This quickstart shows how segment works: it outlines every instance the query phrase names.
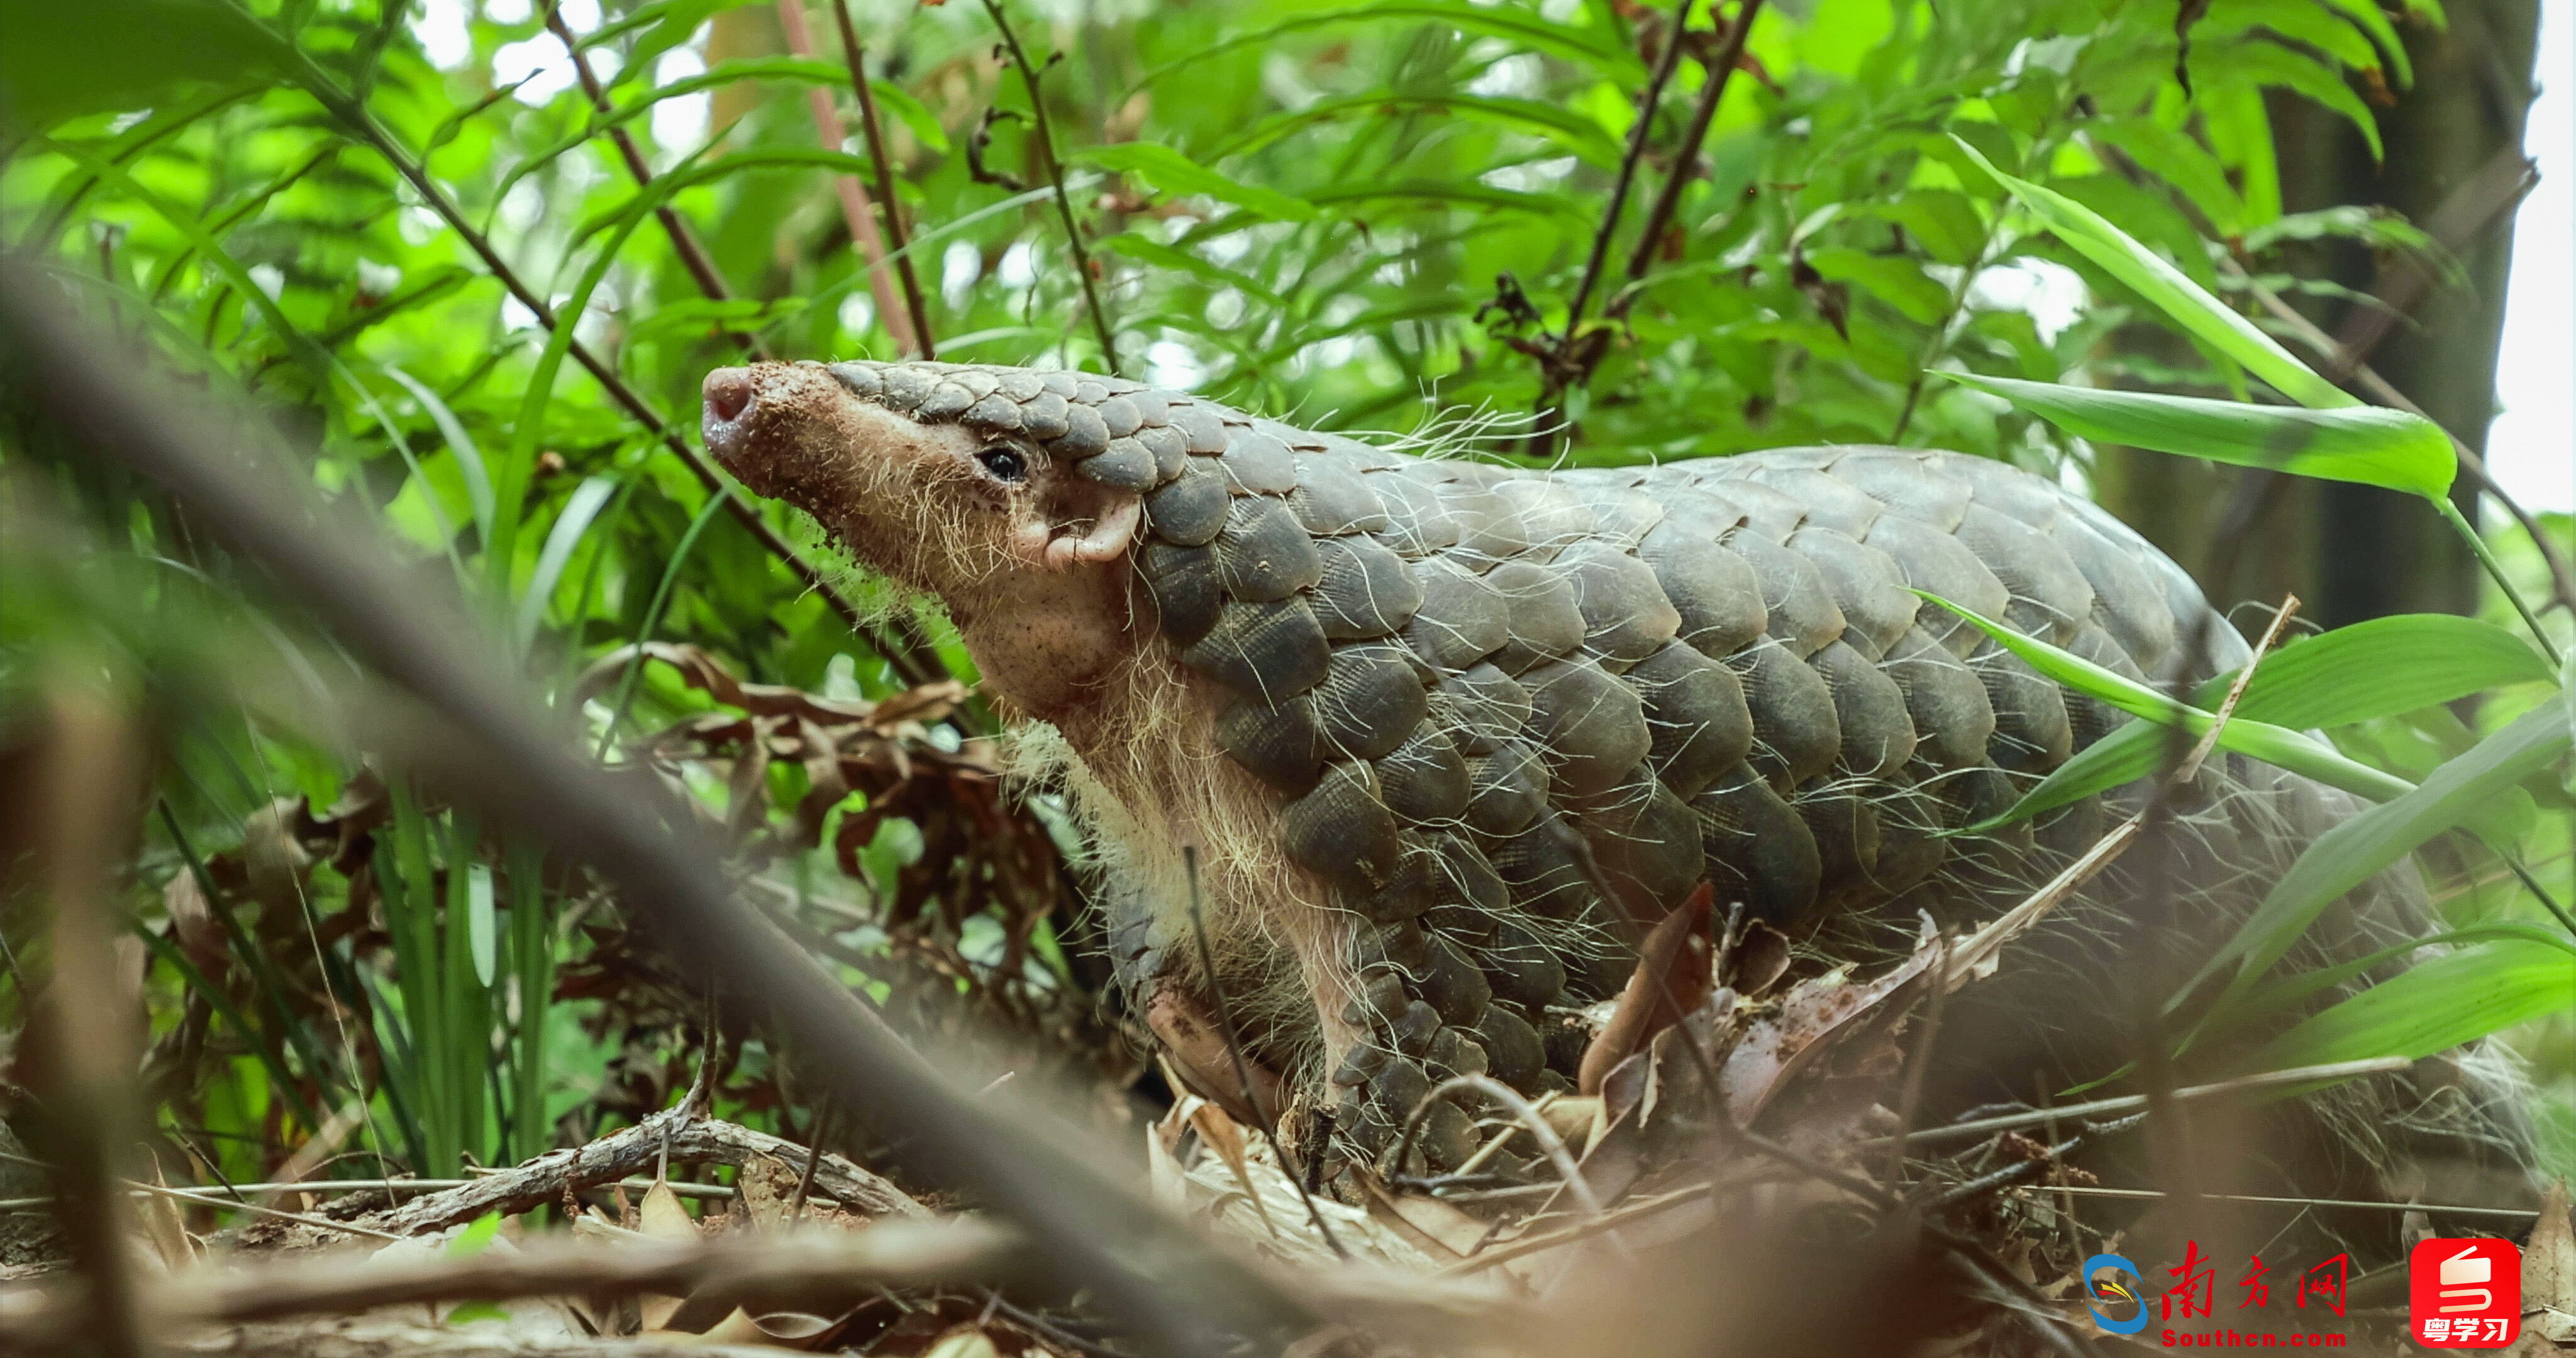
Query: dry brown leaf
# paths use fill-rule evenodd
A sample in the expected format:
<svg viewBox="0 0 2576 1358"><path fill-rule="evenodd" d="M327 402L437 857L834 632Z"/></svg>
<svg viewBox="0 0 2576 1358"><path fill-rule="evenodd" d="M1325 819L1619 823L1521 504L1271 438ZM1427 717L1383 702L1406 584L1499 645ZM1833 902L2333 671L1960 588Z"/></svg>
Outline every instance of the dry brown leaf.
<svg viewBox="0 0 2576 1358"><path fill-rule="evenodd" d="M196 1262L199 1253L185 1226L178 1202L167 1195L144 1195L138 1206L146 1236L165 1269L176 1271ZM166 1188L167 1184L156 1155L154 1159L154 1183Z"/></svg>
<svg viewBox="0 0 2576 1358"><path fill-rule="evenodd" d="M702 1337L709 1344L763 1344L791 1350L811 1350L838 1330L846 1316L828 1317L793 1311L768 1311L756 1316L737 1306L729 1315L706 1331Z"/></svg>
<svg viewBox="0 0 2576 1358"><path fill-rule="evenodd" d="M647 1237L663 1241L694 1242L700 1238L697 1224L666 1180L659 1177L645 1195L639 1210L638 1231ZM682 1298L646 1294L641 1300L642 1329L647 1333L663 1329L684 1304Z"/></svg>
<svg viewBox="0 0 2576 1358"><path fill-rule="evenodd" d="M755 1154L740 1166L736 1178L737 1206L753 1229L775 1232L787 1223L795 1193L802 1176L798 1169L773 1156Z"/></svg>
<svg viewBox="0 0 2576 1358"><path fill-rule="evenodd" d="M2571 1225L2569 1189L2564 1179L2554 1182L2543 1198L2537 1223L2522 1250L2522 1332L2506 1358L2558 1358L2568 1345L2576 1345L2576 1225Z"/></svg>
<svg viewBox="0 0 2576 1358"><path fill-rule="evenodd" d="M1450 1204L1419 1194L1395 1194L1373 1183L1368 1186L1372 1197L1371 1216L1414 1236L1416 1245L1425 1245L1426 1252L1462 1258L1472 1253L1490 1232L1490 1224L1470 1216Z"/></svg>
<svg viewBox="0 0 2576 1358"><path fill-rule="evenodd" d="M1640 949L1639 960L1613 1014L1586 1049L1579 1066L1578 1087L1583 1094L1596 1094L1608 1073L1705 1000L1713 984L1712 947L1709 930L1712 887L1703 881L1683 905L1666 916L1647 936Z"/></svg>
<svg viewBox="0 0 2576 1358"><path fill-rule="evenodd" d="M1890 1029L1905 1015L1924 988L1926 972L1942 951L1939 936L1928 933L1907 962L1873 981L1855 984L1841 971L1799 983L1780 1001L1777 1013L1754 1020L1729 1053L1719 1072L1721 1085L1736 1118L1749 1125L1785 1090L1798 1074L1859 1034Z"/></svg>
<svg viewBox="0 0 2576 1358"><path fill-rule="evenodd" d="M1254 1182L1246 1163L1244 1130L1223 1109L1212 1103L1201 1101L1191 1112L1191 1123L1198 1131L1203 1143L1213 1149L1227 1165L1239 1182L1250 1185ZM1262 1224L1275 1236L1278 1232L1278 1224L1272 1220L1260 1194L1255 1192L1249 1195Z"/></svg>

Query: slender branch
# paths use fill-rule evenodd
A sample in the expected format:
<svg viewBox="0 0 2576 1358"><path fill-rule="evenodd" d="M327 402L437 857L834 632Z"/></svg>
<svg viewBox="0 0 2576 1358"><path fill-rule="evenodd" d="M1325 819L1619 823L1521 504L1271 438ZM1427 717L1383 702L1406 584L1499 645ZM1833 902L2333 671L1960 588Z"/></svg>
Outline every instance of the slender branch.
<svg viewBox="0 0 2576 1358"><path fill-rule="evenodd" d="M868 192L855 175L836 174L833 181L854 246L861 259L878 312L898 348L909 355L927 357L909 313L900 306L886 266L886 245L879 232ZM819 84L807 87L809 113L825 150L839 151L847 138L829 91ZM804 12L803 0L777 0L776 8L790 49L799 58L813 58L816 50Z"/></svg>
<svg viewBox="0 0 2576 1358"><path fill-rule="evenodd" d="M1638 100L1635 122L1579 284L1569 305L1565 328L1559 339L1560 351L1572 340L1606 264L1609 250L1666 85L1676 70L1686 43L1688 16L1695 0L1679 0L1663 54ZM1677 167L1673 178L1677 181L1682 171ZM1718 77L1712 72L1711 83L1715 86Z"/></svg>
<svg viewBox="0 0 2576 1358"><path fill-rule="evenodd" d="M1632 284L1644 277L1651 266L1658 241L1677 214L1680 198L1697 173L1699 155L1731 79L1741 61L1750 32L1764 0L1741 0L1736 17L1714 55L1704 63L1706 78L1683 141L1677 149L1672 168L1647 217L1642 232L1628 262L1624 276ZM1625 289L1605 305L1605 316L1622 318L1633 305L1636 292Z"/></svg>
<svg viewBox="0 0 2576 1358"><path fill-rule="evenodd" d="M884 219L884 231L914 332L918 354L926 360L937 357L924 297L908 249L896 179L872 91L865 73L864 53L846 0L833 0L834 12L861 115L862 130L878 177L876 201Z"/></svg>
<svg viewBox="0 0 2576 1358"><path fill-rule="evenodd" d="M1685 45L1688 17L1695 0L1678 0L1665 48L1637 102L1635 120L1602 217L1591 244L1585 267L1569 305L1563 331L1530 347L1540 360L1542 388L1525 454L1544 457L1563 425L1561 396L1588 365L1575 357L1584 314L1606 265L1612 242L1665 88L1676 69Z"/></svg>
<svg viewBox="0 0 2576 1358"><path fill-rule="evenodd" d="M730 290L675 207L666 202L655 208L655 215L682 264L707 299L723 302L731 297ZM562 16L560 2L546 5L545 26L562 41L581 87L595 110L604 116L614 112L605 90L597 78L578 39ZM606 131L638 188L649 186L655 177L625 124L612 123ZM729 337L746 351L764 360L770 357L760 340L748 333L736 332Z"/></svg>
<svg viewBox="0 0 2576 1358"><path fill-rule="evenodd" d="M1039 82L1039 75L996 0L982 0L1023 80L1033 114L1033 133L1071 253L1091 324L1109 374L1118 376L1120 369L1113 336L1094 282L1091 261L1071 208Z"/></svg>
<svg viewBox="0 0 2576 1358"><path fill-rule="evenodd" d="M946 677L945 668L924 639L879 627L774 530L695 449L608 364L577 339L569 345L568 354L598 381L609 397L674 454L711 493L727 497L729 513L810 590L820 594L853 631L866 639L908 682L915 685ZM551 332L561 323L546 300L530 288L428 173L425 165L392 137L367 109L334 86L326 75L306 61L297 73L298 84L358 138L377 151L422 198L424 204L458 233L497 281Z"/></svg>

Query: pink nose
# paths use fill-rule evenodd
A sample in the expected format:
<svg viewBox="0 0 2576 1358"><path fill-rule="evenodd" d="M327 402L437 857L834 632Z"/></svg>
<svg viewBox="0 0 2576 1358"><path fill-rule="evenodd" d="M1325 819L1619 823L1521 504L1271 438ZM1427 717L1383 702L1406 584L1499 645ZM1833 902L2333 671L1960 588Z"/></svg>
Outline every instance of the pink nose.
<svg viewBox="0 0 2576 1358"><path fill-rule="evenodd" d="M729 423L738 419L752 404L754 391L751 375L747 369L738 366L715 369L703 380L702 391L706 415L712 420Z"/></svg>

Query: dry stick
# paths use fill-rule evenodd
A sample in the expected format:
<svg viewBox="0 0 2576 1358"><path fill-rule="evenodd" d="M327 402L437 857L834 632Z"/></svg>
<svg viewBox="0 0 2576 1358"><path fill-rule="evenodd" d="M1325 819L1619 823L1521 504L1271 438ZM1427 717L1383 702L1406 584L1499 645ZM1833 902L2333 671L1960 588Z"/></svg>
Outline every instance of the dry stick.
<svg viewBox="0 0 2576 1358"><path fill-rule="evenodd" d="M666 201L654 211L675 253L704 296L713 301L730 300L731 292L676 208ZM579 83L594 109L604 117L615 112L581 45L561 14L561 3L548 3L545 8L545 25L562 42ZM607 133L638 188L648 187L655 177L628 129L620 123L608 126ZM737 331L730 336L736 344L762 360L771 357L757 337Z"/></svg>
<svg viewBox="0 0 2576 1358"><path fill-rule="evenodd" d="M859 254L878 313L900 350L909 356L927 357L910 315L899 303L885 263L886 249L865 187L854 174L835 174L833 182L855 250ZM829 90L819 84L807 86L809 111L820 141L827 150L839 152L847 139ZM813 59L816 51L801 0L777 0L776 7L790 50L800 58Z"/></svg>
<svg viewBox="0 0 2576 1358"><path fill-rule="evenodd" d="M241 1323L310 1314L360 1312L386 1306L469 1300L497 1301L548 1296L685 1295L693 1291L730 1292L755 1284L787 1294L818 1289L853 1292L952 1281L1002 1269L1026 1247L1010 1232L984 1222L954 1220L935 1223L886 1223L860 1232L816 1231L693 1242L627 1241L607 1246L556 1239L527 1240L515 1250L402 1262L298 1260L251 1267L208 1268L157 1284L155 1310L170 1320Z"/></svg>
<svg viewBox="0 0 2576 1358"><path fill-rule="evenodd" d="M962 1094L816 962L735 900L704 841L668 828L689 823L660 789L586 766L538 724L535 705L489 645L412 602L417 588L380 545L315 505L312 488L230 440L260 436L229 419L225 445L208 439L204 395L181 391L132 354L104 352L89 326L70 317L42 274L0 257L0 334L23 359L0 374L16 398L94 451L167 485L196 517L304 601L357 657L422 700L358 712L375 747L453 788L498 820L548 828L563 854L592 863L677 955L696 957L730 992L768 999L784 1039L815 1054L825 1082L846 1108L864 1108L908 1140L922 1170L955 1181L1028 1227L1039 1263L1061 1282L1093 1289L1103 1306L1167 1354L1209 1352L1225 1335L1265 1337L1312 1328L1312 1309L1049 1139ZM444 718L437 728L396 724L416 712Z"/></svg>
<svg viewBox="0 0 2576 1358"><path fill-rule="evenodd" d="M2539 1215L2537 1209L2519 1209L2436 1204L2213 1193L2205 1196L2214 1200L2258 1204L2406 1212L2424 1212L2443 1215L2518 1220L2527 1220ZM2161 1199L2169 1195L2160 1190L2077 1185L2057 1190L2070 1194L2133 1199Z"/></svg>
<svg viewBox="0 0 2576 1358"><path fill-rule="evenodd" d="M1542 359L1542 390L1525 454L1545 456L1562 421L1560 398L1567 385L1564 373L1591 296L1597 287L1664 89L1678 65L1685 44L1688 16L1695 0L1677 0L1673 26L1661 56L1636 104L1637 115L1579 283L1569 305L1565 325Z"/></svg>
<svg viewBox="0 0 2576 1358"><path fill-rule="evenodd" d="M1575 1225L1557 1230L1531 1235L1489 1247L1438 1269L1440 1276L1454 1276L1476 1272L1515 1259L1611 1231L1634 1221L1715 1196L1715 1184L1699 1184L1607 1211Z"/></svg>
<svg viewBox="0 0 2576 1358"><path fill-rule="evenodd" d="M822 1161L835 1105L826 1097L817 1111L815 1122L809 1130L809 1153L791 1204L790 1221L801 1220L816 1173Z"/></svg>
<svg viewBox="0 0 2576 1358"><path fill-rule="evenodd" d="M1559 1176L1565 1190L1590 1218L1602 1217L1605 1208L1554 1129L1526 1098L1497 1080L1484 1075L1462 1075L1451 1078L1434 1087L1412 1109L1389 1162L1400 1171L1431 1109L1458 1092L1479 1093L1507 1110L1528 1131Z"/></svg>
<svg viewBox="0 0 2576 1358"><path fill-rule="evenodd" d="M1898 1133L1889 1153L1888 1184L1901 1189L1905 1162L1904 1133L1911 1130L1919 1113L1922 1090L1939 1030L1949 986L1935 983L1926 1002L1923 1027L1917 1039L1899 1092ZM1947 963L1954 943L1947 929L1939 935L1938 951L1927 969L1938 980L1945 980L1949 971Z"/></svg>
<svg viewBox="0 0 2576 1358"><path fill-rule="evenodd" d="M139 760L130 725L115 708L95 661L86 666L65 659L44 679L45 736L37 762L36 820L43 887L52 910L53 975L46 991L52 1018L53 1097L49 1100L56 1172L64 1195L58 1217L73 1263L88 1282L90 1341L105 1358L127 1358L144 1352L126 1236L129 1215L112 1162L140 1125L129 1074L135 1067L135 1039L118 999L124 993L113 954L118 908L111 888L121 826L128 823Z"/></svg>
<svg viewBox="0 0 2576 1358"><path fill-rule="evenodd" d="M1350 1257L1319 1210L1303 1178L1289 1162L1277 1138L1273 1118L1256 1094L1225 991L1219 978L1203 917L1196 845L1184 845L1183 856L1189 885L1191 918L1200 960L1238 1083L1238 1091L1285 1176L1292 1180L1311 1221L1338 1258L1347 1261ZM1245 1191L1253 1193L1253 1185L1244 1183ZM1260 1206L1257 1192L1253 1197L1256 1208Z"/></svg>
<svg viewBox="0 0 2576 1358"><path fill-rule="evenodd" d="M1928 1210L1941 1210L1987 1193L2017 1184L2022 1179L2035 1176L2045 1167L2053 1176L2059 1174L2061 1158L2080 1148L2087 1138L2083 1133L2061 1141L2051 1140L2041 1148L2041 1154L1958 1184L1930 1198L1926 1206ZM2144 1119L2141 1115L2128 1121L2131 1125ZM2118 1130L2115 1126L2104 1131Z"/></svg>
<svg viewBox="0 0 2576 1358"><path fill-rule="evenodd" d="M1642 280L1651 266L1659 239L1677 214L1680 197L1697 174L1698 157L1731 78L1742 59L1749 33L1764 0L1740 0L1738 13L1714 57L1703 62L1706 78L1685 137L1675 153L1674 165L1645 220L1643 231L1625 269L1629 284ZM1605 317L1624 318L1638 294L1632 289L1624 289L1604 306Z"/></svg>
<svg viewBox="0 0 2576 1358"><path fill-rule="evenodd" d="M1094 284L1090 258L1072 212L1036 70L996 0L982 0L1023 81L1031 105L1034 130L1040 156L1073 258L1086 306L1108 372L1115 377L1120 371L1112 334Z"/></svg>
<svg viewBox="0 0 2576 1358"><path fill-rule="evenodd" d="M2226 1095L2279 1087L2333 1082L2408 1069L2413 1062L2400 1057L2379 1057L2270 1071L2179 1089L2171 1097L2175 1103L2193 1102ZM1911 1132L1906 1139L1914 1145L1964 1138L1975 1139L1994 1133L2042 1125L2050 1121L2123 1115L2145 1109L2149 1103L2145 1096L2125 1096L2002 1115Z"/></svg>
<svg viewBox="0 0 2576 1358"><path fill-rule="evenodd" d="M937 357L924 298L908 248L896 179L871 88L865 73L864 54L846 0L833 0L834 11L859 108L863 134L877 175L878 190L876 199L912 326L918 355L925 360Z"/></svg>
<svg viewBox="0 0 2576 1358"><path fill-rule="evenodd" d="M790 568L807 589L820 594L851 630L868 641L909 684L918 685L949 676L928 644L900 624L892 635L875 623L788 543L608 364L576 338L566 350L621 408L668 448L711 494L725 496L728 512L770 553ZM546 300L531 289L428 174L425 166L398 144L363 105L324 83L328 78L317 73L304 85L308 92L361 140L373 147L468 245L496 280L550 332L562 324Z"/></svg>
<svg viewBox="0 0 2576 1358"><path fill-rule="evenodd" d="M424 1195L470 1186L507 1171L491 1171L472 1179L439 1179L371 1178L248 1182L214 1187L195 1185L146 1185L137 1181L128 1183L129 1195L145 1196L165 1188L174 1193L212 1195L220 1191L227 1196L209 1201L214 1205L226 1209L240 1204L231 1194L281 1194L291 1192L307 1196L328 1196L347 1193ZM720 1184L692 1182L671 1182L666 1185L678 1197L729 1202L738 1195L733 1188ZM49 1196L0 1199L0 1213L50 1207L57 1199ZM620 1185L638 1190L652 1187L653 1180L638 1176L618 1181ZM339 1230L339 1221L309 1215L296 1219ZM42 1161L28 1161L42 1167Z"/></svg>
<svg viewBox="0 0 2576 1358"><path fill-rule="evenodd" d="M2481 492L2499 502L2524 530L2544 558L2551 576L2553 603L2576 613L2576 570L2534 516L2493 479L2482 457L2457 436L2445 430L2461 468L2477 485ZM2331 359L2339 351L2335 341L2283 299L2229 261L2222 261L2220 267L2248 287L2266 311L2316 352ZM2357 356L2350 369L2352 379L2378 404L2428 418L2420 406Z"/></svg>
<svg viewBox="0 0 2576 1358"><path fill-rule="evenodd" d="M304 1225L323 1230L370 1237L392 1242L407 1238L388 1232L240 1200L236 1195L181 1189L129 1180L126 1185L134 1192L277 1220Z"/></svg>

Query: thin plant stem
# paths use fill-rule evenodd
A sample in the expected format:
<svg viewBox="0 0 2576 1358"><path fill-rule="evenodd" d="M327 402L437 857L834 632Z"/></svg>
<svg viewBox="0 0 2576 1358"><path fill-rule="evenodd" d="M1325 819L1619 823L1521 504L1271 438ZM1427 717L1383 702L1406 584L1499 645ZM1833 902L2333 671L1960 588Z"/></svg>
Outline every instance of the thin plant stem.
<svg viewBox="0 0 2576 1358"><path fill-rule="evenodd" d="M1585 268L1569 304L1563 329L1550 341L1532 347L1531 353L1540 358L1542 386L1536 416L1524 452L1531 456L1545 455L1563 426L1561 397L1574 380L1576 346L1584 314L1606 268L1609 252L1664 91L1680 60L1693 0L1678 0L1666 46L1636 104L1636 117L1601 220L1591 242Z"/></svg>
<svg viewBox="0 0 2576 1358"><path fill-rule="evenodd" d="M2533 609L2513 583L2482 537L2446 494L2427 497L2467 544L2487 574L2496 584L2515 609L2543 651L2555 665L2564 664L2564 657L2550 640Z"/></svg>
<svg viewBox="0 0 2576 1358"><path fill-rule="evenodd" d="M634 655L625 672L593 759L604 759L618 729L623 722L647 658L644 651L660 621L684 565L696 540L711 520L722 499L711 498L685 530L647 608L636 635Z"/></svg>
<svg viewBox="0 0 2576 1358"><path fill-rule="evenodd" d="M1683 141L1676 150L1674 164L1647 217L1624 273L1630 284L1643 278L1652 264L1656 244L1677 213L1681 195L1695 176L1698 158L1708 132L1745 49L1745 43L1764 0L1740 0L1737 17L1729 27L1716 55L1707 62L1704 84ZM1637 294L1625 289L1605 306L1605 316L1624 316Z"/></svg>
<svg viewBox="0 0 2576 1358"><path fill-rule="evenodd" d="M1104 363L1110 375L1119 375L1120 368L1112 332L1093 280L1091 260L1072 210L1036 70L997 0L982 0L1021 78L1030 102L1039 155L1064 230L1095 337L1102 350Z"/></svg>
<svg viewBox="0 0 2576 1358"><path fill-rule="evenodd" d="M654 212L681 263L706 298L717 301L728 300L733 294L675 207L664 202ZM588 101L602 115L613 114L613 107L589 62L584 48L561 15L560 2L546 4L545 26L561 41ZM655 176L625 124L610 125L606 132L637 187L649 186ZM730 338L745 351L764 359L770 356L755 336L735 331Z"/></svg>
<svg viewBox="0 0 2576 1358"><path fill-rule="evenodd" d="M815 591L910 684L920 685L945 676L945 666L924 640L879 627L769 525L756 509L739 499L728 482L606 362L576 339L566 352L598 381L610 398L675 455L711 492L725 496L734 517L809 589ZM531 289L431 176L423 163L299 49L288 46L280 53L288 60L290 77L355 137L373 149L419 194L427 207L458 234L496 280L550 332L562 323L546 299Z"/></svg>
<svg viewBox="0 0 2576 1358"><path fill-rule="evenodd" d="M900 305L886 266L887 245L880 235L869 192L854 174L835 174L833 183L849 232L883 324L899 350L914 356L924 356L918 336L913 332L909 315ZM828 150L839 151L847 138L829 91L819 84L807 87L809 113L821 144ZM814 58L816 50L804 13L804 0L777 0L776 10L790 50L799 58Z"/></svg>
<svg viewBox="0 0 2576 1358"><path fill-rule="evenodd" d="M865 73L864 53L846 0L833 0L833 7L860 112L862 130L877 176L876 202L882 217L887 248L886 261L893 263L910 318L918 355L924 359L935 359L936 349L927 315L925 299L909 254L895 175L871 88Z"/></svg>

